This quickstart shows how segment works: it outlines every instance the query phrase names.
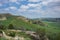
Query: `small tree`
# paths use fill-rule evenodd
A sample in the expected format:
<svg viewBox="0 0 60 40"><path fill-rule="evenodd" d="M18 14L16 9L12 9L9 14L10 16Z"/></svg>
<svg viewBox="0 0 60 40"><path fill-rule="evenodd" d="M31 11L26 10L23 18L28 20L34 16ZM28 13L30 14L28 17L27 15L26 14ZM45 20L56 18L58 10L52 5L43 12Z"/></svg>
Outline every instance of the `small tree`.
<svg viewBox="0 0 60 40"><path fill-rule="evenodd" d="M11 24L9 24L8 29L14 29L14 26Z"/></svg>

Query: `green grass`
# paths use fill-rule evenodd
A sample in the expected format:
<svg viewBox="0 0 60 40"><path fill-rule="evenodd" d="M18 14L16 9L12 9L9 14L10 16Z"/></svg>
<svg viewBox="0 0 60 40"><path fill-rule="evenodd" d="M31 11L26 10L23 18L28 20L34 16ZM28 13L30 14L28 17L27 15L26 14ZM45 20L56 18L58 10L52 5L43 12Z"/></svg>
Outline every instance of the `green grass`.
<svg viewBox="0 0 60 40"><path fill-rule="evenodd" d="M0 24L2 24L7 27L9 24L12 24L16 27L23 27L29 30L34 30L32 31L38 30L36 29L42 27L40 26L35 24L31 24L28 22L26 22L21 19L17 19L14 17L9 17L8 19L4 21L0 21Z"/></svg>
<svg viewBox="0 0 60 40"><path fill-rule="evenodd" d="M0 37L0 40L8 40L3 37Z"/></svg>
<svg viewBox="0 0 60 40"><path fill-rule="evenodd" d="M56 32L60 32L60 23L56 22L43 22L49 26L47 27L46 28L47 31Z"/></svg>
<svg viewBox="0 0 60 40"><path fill-rule="evenodd" d="M7 27L9 24L12 24L16 27L23 27L29 30L33 30L34 31L38 29L39 28L45 28L47 32L59 32L60 28L60 23L56 22L46 22L48 21L44 22L46 21L42 22L48 25L48 27L44 26L46 27L34 24L30 24L29 22L26 22L21 19L18 19L15 17L10 16L12 17L8 17L8 19L4 21L0 21L0 24L2 24Z"/></svg>
<svg viewBox="0 0 60 40"><path fill-rule="evenodd" d="M60 32L60 23L58 22L49 22L45 21L47 22L43 22L49 26L45 27L46 31L46 35L50 37L50 40L56 40L57 38L56 37ZM60 36L60 35L59 34L59 36Z"/></svg>

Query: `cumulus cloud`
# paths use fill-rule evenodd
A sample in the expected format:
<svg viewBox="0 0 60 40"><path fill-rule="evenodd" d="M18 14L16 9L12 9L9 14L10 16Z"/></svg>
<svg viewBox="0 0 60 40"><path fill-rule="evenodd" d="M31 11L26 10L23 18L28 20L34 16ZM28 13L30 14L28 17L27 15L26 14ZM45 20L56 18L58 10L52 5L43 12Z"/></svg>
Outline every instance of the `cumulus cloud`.
<svg viewBox="0 0 60 40"><path fill-rule="evenodd" d="M37 7L41 5L38 4L28 4L29 7Z"/></svg>
<svg viewBox="0 0 60 40"><path fill-rule="evenodd" d="M9 2L17 2L17 0L9 0Z"/></svg>
<svg viewBox="0 0 60 40"><path fill-rule="evenodd" d="M44 5L48 5L50 3L55 2L59 2L60 0L42 0L42 4Z"/></svg>
<svg viewBox="0 0 60 40"><path fill-rule="evenodd" d="M57 7L55 6L53 7L53 5L57 5L55 4L56 3L56 0L55 0L55 2L51 0L49 1L47 0L47 1L42 1L42 3L41 4L40 3L37 3L37 4L31 4L30 3L28 5L24 5L20 7L22 8L22 10L20 9L20 11L18 12L27 13L27 14L36 14L36 15L39 15L43 17L45 16L45 17L60 17L58 16L59 15L59 13L57 13L60 9L59 9L60 7ZM42 5L44 5L49 8L46 8L47 10L42 10ZM31 9L31 10L28 10L29 8L32 7L36 9ZM52 5L53 9L51 8ZM22 11L23 9L24 11ZM50 4L53 4L53 5ZM41 4L43 4L41 5ZM49 5L50 5L50 6ZM25 9L25 10L24 9Z"/></svg>
<svg viewBox="0 0 60 40"><path fill-rule="evenodd" d="M12 10L16 10L18 9L14 6L10 6L12 7L10 7L8 8Z"/></svg>
<svg viewBox="0 0 60 40"><path fill-rule="evenodd" d="M27 0L30 2L38 2L42 0L40 0Z"/></svg>
<svg viewBox="0 0 60 40"><path fill-rule="evenodd" d="M23 10L28 10L29 8L30 10L34 10L35 9L35 10L40 10L40 9L42 7L40 4L27 4L27 5L21 5L20 9L23 9ZM35 8L33 9L33 8ZM31 9L32 8L32 9Z"/></svg>
<svg viewBox="0 0 60 40"><path fill-rule="evenodd" d="M22 9L26 9L30 8L26 5L21 5L20 9L21 8Z"/></svg>
<svg viewBox="0 0 60 40"><path fill-rule="evenodd" d="M25 11L30 7L26 5L21 5L19 9L17 10L20 11Z"/></svg>

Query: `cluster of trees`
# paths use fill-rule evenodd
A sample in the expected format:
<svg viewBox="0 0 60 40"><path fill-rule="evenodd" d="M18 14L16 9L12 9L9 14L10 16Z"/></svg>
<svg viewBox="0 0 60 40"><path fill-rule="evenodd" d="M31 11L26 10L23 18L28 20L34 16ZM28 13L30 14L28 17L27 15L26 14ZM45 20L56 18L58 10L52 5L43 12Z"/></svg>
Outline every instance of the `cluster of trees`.
<svg viewBox="0 0 60 40"><path fill-rule="evenodd" d="M17 27L12 24L7 25L9 26L0 25L0 30L12 29L19 30L26 30L23 26Z"/></svg>
<svg viewBox="0 0 60 40"><path fill-rule="evenodd" d="M37 24L41 26L45 26L45 25L42 21L38 20L29 20L28 22L33 24Z"/></svg>
<svg viewBox="0 0 60 40"><path fill-rule="evenodd" d="M37 25L45 26L45 24L39 20L36 20L31 23L35 24L39 24Z"/></svg>

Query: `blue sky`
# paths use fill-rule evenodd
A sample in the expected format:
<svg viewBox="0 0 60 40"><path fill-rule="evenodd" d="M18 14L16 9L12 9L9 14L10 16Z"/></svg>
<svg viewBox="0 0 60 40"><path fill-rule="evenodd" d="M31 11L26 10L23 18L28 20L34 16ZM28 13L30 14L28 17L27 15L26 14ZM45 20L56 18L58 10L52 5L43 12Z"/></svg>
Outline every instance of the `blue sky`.
<svg viewBox="0 0 60 40"><path fill-rule="evenodd" d="M44 17L45 19L45 17L52 18L50 17L55 18L60 18L60 0L0 0L0 13L7 13L8 12L14 15L20 15L30 18L40 18Z"/></svg>

